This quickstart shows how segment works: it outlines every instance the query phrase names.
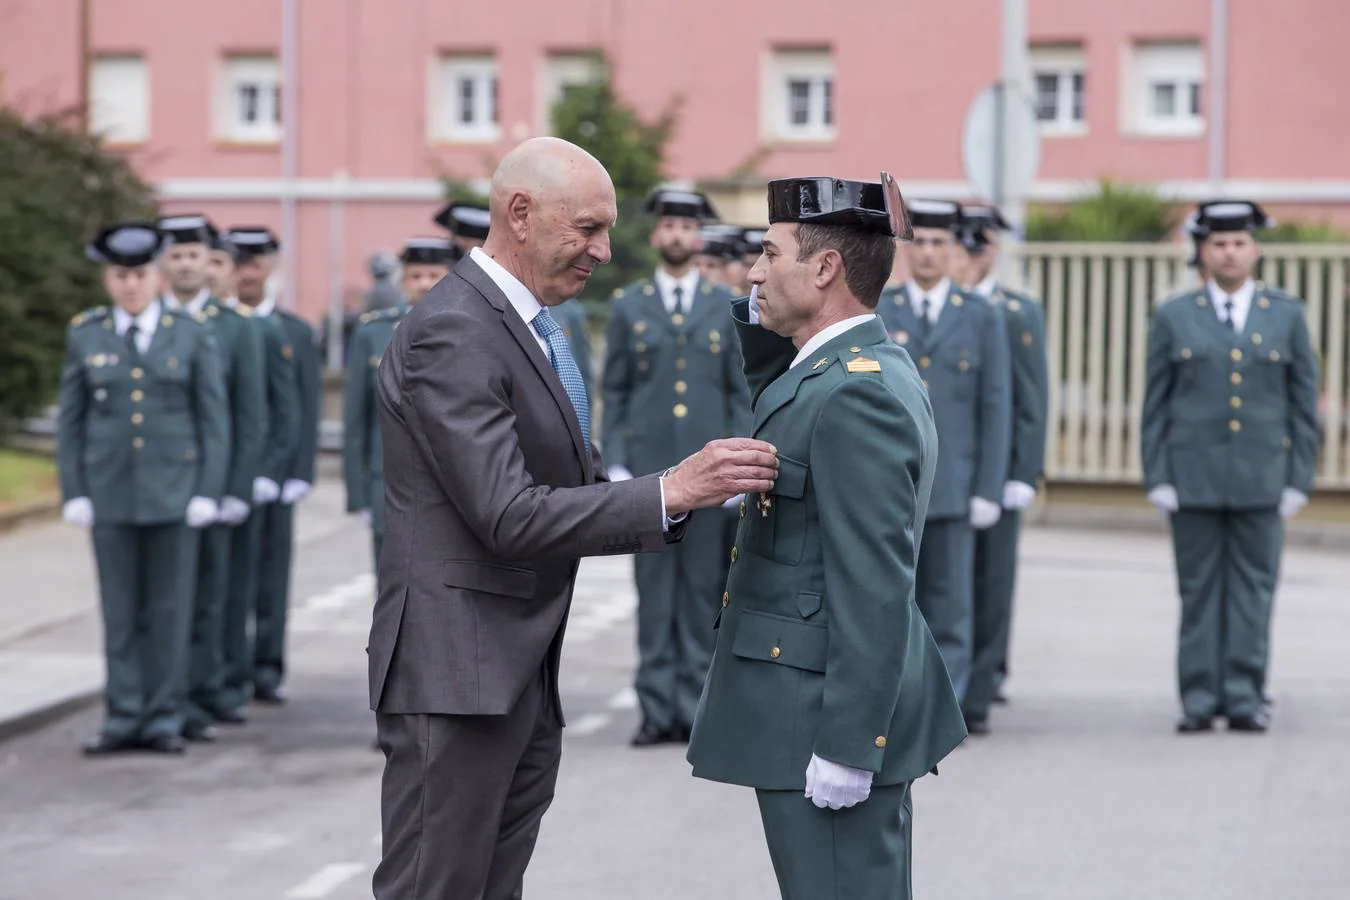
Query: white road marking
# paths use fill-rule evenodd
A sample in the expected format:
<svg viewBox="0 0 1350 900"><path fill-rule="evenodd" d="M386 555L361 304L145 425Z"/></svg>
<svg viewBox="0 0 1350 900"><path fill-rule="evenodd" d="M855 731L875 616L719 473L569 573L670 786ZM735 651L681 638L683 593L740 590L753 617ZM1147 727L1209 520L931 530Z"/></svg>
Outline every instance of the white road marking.
<svg viewBox="0 0 1350 900"><path fill-rule="evenodd" d="M636 709L638 705L638 698L635 690L631 687L627 687L610 698L607 705L612 710L627 710Z"/></svg>
<svg viewBox="0 0 1350 900"><path fill-rule="evenodd" d="M283 895L290 900L317 900L326 896L334 890L364 870L366 866L360 863L338 863L325 866L309 878Z"/></svg>
<svg viewBox="0 0 1350 900"><path fill-rule="evenodd" d="M293 843L293 838L281 834L262 832L238 835L226 844L226 849L237 852L254 853L274 851Z"/></svg>
<svg viewBox="0 0 1350 900"><path fill-rule="evenodd" d="M564 736L583 737L594 735L608 726L612 719L611 715L603 713L587 713L567 725L564 729Z"/></svg>

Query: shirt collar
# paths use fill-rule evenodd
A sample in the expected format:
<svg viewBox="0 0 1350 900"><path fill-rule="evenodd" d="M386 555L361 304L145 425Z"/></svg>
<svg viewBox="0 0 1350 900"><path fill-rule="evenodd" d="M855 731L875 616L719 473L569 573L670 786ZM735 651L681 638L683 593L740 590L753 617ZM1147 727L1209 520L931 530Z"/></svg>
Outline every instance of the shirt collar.
<svg viewBox="0 0 1350 900"><path fill-rule="evenodd" d="M275 311L276 307L275 299L269 291L264 297L260 303L254 308L254 314L258 316L269 316Z"/></svg>
<svg viewBox="0 0 1350 900"><path fill-rule="evenodd" d="M1233 300L1235 309L1244 310L1249 307L1255 292L1255 281L1249 278L1238 290L1231 295ZM1212 278L1207 284L1207 290L1210 298L1215 307L1221 310L1229 295L1220 288Z"/></svg>
<svg viewBox="0 0 1350 900"><path fill-rule="evenodd" d="M826 327L811 337L802 347L788 368L794 367L811 355L819 348L833 339L858 326L876 318L875 314L870 313L849 318Z"/></svg>
<svg viewBox="0 0 1350 900"><path fill-rule="evenodd" d="M992 296L997 286L997 282L993 275L990 275L976 285L973 290L987 299Z"/></svg>
<svg viewBox="0 0 1350 900"><path fill-rule="evenodd" d="M475 261L504 294L512 307L525 323L532 325L534 317L544 308L539 301L519 279L494 260L479 247L474 247L470 252L470 258Z"/></svg>
<svg viewBox="0 0 1350 900"><path fill-rule="evenodd" d="M907 285L912 302L917 313L923 297L927 295L930 300L930 316L935 315L940 310L947 300L951 287L951 282L949 278L944 276L930 291L924 291L915 281L910 280Z"/></svg>
<svg viewBox="0 0 1350 900"><path fill-rule="evenodd" d="M166 309L184 309L192 313L200 313L210 298L210 290L203 287L192 299L185 304L181 303L176 296L171 292L166 293L161 299Z"/></svg>
<svg viewBox="0 0 1350 900"><path fill-rule="evenodd" d="M148 335L153 334L157 325L161 307L161 301L154 300L138 315L133 317L121 307L115 305L113 310L115 330L118 335L124 335L134 321L140 333Z"/></svg>
<svg viewBox="0 0 1350 900"><path fill-rule="evenodd" d="M688 301L693 295L699 279L699 272L697 267L691 267L690 271L680 278L674 277L662 268L658 267L655 274L655 280L664 297L674 298L673 291L676 286L682 287L684 301Z"/></svg>

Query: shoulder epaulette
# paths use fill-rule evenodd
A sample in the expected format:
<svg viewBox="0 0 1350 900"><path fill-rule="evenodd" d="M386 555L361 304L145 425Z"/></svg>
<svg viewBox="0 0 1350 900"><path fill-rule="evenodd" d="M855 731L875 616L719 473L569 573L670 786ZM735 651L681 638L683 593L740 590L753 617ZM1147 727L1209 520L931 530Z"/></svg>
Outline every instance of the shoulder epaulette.
<svg viewBox="0 0 1350 900"><path fill-rule="evenodd" d="M70 322L71 327L77 328L87 323L101 320L109 314L110 310L108 306L100 306L83 311L72 318Z"/></svg>

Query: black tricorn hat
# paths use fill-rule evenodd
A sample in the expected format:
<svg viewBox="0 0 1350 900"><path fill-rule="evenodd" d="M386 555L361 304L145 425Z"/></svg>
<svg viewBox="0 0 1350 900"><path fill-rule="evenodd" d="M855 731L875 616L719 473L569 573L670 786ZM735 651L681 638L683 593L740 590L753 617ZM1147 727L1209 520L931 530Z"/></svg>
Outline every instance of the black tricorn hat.
<svg viewBox="0 0 1350 900"><path fill-rule="evenodd" d="M275 253L280 250L280 242L274 233L265 226L238 226L229 229L226 236L236 249L236 260Z"/></svg>
<svg viewBox="0 0 1350 900"><path fill-rule="evenodd" d="M399 258L404 264L423 265L452 265L457 259L454 246L448 239L432 237L415 237L408 240Z"/></svg>
<svg viewBox="0 0 1350 900"><path fill-rule="evenodd" d="M770 181L768 187L769 223L792 222L846 227L873 233L884 234L903 240L912 239L912 228L908 211L894 179L883 171L881 182L867 182L825 177L793 178Z"/></svg>
<svg viewBox="0 0 1350 900"><path fill-rule="evenodd" d="M486 240L491 221L489 208L480 204L461 202L450 202L437 212L432 221L459 237L469 239Z"/></svg>
<svg viewBox="0 0 1350 900"><path fill-rule="evenodd" d="M1240 201L1218 200L1199 204L1193 215L1194 222L1188 221L1192 235L1196 237L1205 237L1215 232L1228 231L1246 231L1251 232L1272 226L1274 222L1257 203L1249 201Z"/></svg>
<svg viewBox="0 0 1350 900"><path fill-rule="evenodd" d="M85 256L96 263L132 268L145 265L156 260L166 245L166 238L153 222L129 221L114 224L101 231L85 248Z"/></svg>
<svg viewBox="0 0 1350 900"><path fill-rule="evenodd" d="M172 242L178 244L201 243L210 247L218 234L217 230L205 216L196 213L161 217L156 226Z"/></svg>
<svg viewBox="0 0 1350 900"><path fill-rule="evenodd" d="M709 226L702 229L701 234L703 241L703 254L731 261L741 259L742 235L742 229L734 226Z"/></svg>
<svg viewBox="0 0 1350 900"><path fill-rule="evenodd" d="M716 221L719 217L707 197L696 191L663 188L653 191L648 197L644 209L646 213L659 217L671 217L692 218L701 222Z"/></svg>

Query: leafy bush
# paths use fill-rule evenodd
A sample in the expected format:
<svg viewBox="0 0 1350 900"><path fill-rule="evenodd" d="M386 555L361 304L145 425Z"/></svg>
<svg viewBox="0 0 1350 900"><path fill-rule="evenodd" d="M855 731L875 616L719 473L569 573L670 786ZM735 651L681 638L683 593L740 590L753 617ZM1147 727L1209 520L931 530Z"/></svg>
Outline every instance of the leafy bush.
<svg viewBox="0 0 1350 900"><path fill-rule="evenodd" d="M1150 188L1103 180L1095 193L1075 200L1060 208L1034 207L1028 210L1026 221L1026 240L1031 241L1116 242L1149 242L1167 240L1173 235L1184 214L1173 204L1162 199Z"/></svg>

